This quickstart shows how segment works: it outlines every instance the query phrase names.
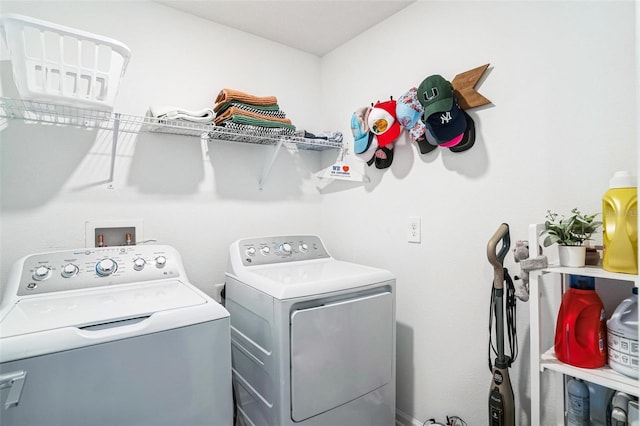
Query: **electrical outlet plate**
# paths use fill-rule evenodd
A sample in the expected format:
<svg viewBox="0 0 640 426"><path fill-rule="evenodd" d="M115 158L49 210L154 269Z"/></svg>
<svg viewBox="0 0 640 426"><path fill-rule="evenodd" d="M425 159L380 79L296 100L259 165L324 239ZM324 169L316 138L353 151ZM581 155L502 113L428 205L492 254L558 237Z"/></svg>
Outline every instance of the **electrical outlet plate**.
<svg viewBox="0 0 640 426"><path fill-rule="evenodd" d="M415 243L421 243L421 221L420 217L416 216L408 217L407 226L408 238L408 242Z"/></svg>
<svg viewBox="0 0 640 426"><path fill-rule="evenodd" d="M143 234L143 220L87 220L85 223L85 247L100 247L99 236L102 236L102 246L111 246L134 245L138 242L144 241ZM130 242L127 241L127 236L130 236Z"/></svg>

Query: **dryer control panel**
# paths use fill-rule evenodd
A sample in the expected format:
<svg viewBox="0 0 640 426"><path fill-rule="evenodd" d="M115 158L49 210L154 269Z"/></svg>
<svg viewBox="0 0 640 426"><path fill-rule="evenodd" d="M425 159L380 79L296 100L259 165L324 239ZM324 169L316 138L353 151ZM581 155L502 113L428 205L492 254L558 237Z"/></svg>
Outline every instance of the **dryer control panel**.
<svg viewBox="0 0 640 426"><path fill-rule="evenodd" d="M311 235L298 235L294 236L282 236L255 238L240 240L237 245L239 251L238 255L242 259L243 266L261 265L326 258L330 257L319 237Z"/></svg>
<svg viewBox="0 0 640 426"><path fill-rule="evenodd" d="M18 289L7 288L7 292L23 296L97 287L101 287L170 278L175 279L184 274L181 260L177 251L169 246L150 245L146 246L119 246L103 248L91 248L35 254L24 258L14 265L15 273L20 275Z"/></svg>

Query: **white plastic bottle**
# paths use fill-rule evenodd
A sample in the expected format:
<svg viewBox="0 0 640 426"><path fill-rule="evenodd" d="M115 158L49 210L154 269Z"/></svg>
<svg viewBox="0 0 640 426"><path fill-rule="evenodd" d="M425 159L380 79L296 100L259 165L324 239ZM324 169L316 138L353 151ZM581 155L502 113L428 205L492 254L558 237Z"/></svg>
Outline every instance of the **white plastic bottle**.
<svg viewBox="0 0 640 426"><path fill-rule="evenodd" d="M608 359L610 367L614 370L620 373L633 378L638 378L639 374L638 323L638 287L633 287L631 295L623 300L618 306L607 323Z"/></svg>
<svg viewBox="0 0 640 426"><path fill-rule="evenodd" d="M611 425L614 426L628 426L628 405L631 399L630 396L622 392L617 392L614 396L612 402Z"/></svg>
<svg viewBox="0 0 640 426"><path fill-rule="evenodd" d="M582 380L573 378L567 383L567 399L566 403L567 417L567 426L589 426L590 420L590 409L589 390L586 384Z"/></svg>

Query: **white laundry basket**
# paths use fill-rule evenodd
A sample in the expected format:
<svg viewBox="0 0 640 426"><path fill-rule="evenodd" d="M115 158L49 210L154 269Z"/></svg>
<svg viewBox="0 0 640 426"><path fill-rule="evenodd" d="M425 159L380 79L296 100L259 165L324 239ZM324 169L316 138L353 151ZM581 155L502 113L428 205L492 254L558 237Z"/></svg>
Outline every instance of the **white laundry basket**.
<svg viewBox="0 0 640 426"><path fill-rule="evenodd" d="M10 50L14 79L21 98L27 100L45 101L80 107L88 107L108 111L112 111L120 80L124 73L131 54L129 48L119 41L76 29L25 16L11 14L3 16L0 20L5 41Z"/></svg>

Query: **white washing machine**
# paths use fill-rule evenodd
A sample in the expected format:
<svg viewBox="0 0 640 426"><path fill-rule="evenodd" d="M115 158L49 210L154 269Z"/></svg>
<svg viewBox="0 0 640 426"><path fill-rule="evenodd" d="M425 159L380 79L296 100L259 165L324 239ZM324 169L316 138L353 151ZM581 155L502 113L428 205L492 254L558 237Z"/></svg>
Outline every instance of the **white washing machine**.
<svg viewBox="0 0 640 426"><path fill-rule="evenodd" d="M304 235L245 239L234 242L230 247L226 284L226 306L231 315L233 378L238 417L245 425L390 426L395 424L395 278L389 271L337 260L331 257L317 236Z"/></svg>
<svg viewBox="0 0 640 426"><path fill-rule="evenodd" d="M30 255L18 261L11 271L0 306L0 418L3 426L49 425L53 426L96 425L114 426L201 425L231 426L233 422L229 314L223 307L189 283L178 252L169 246L135 246L71 250Z"/></svg>

